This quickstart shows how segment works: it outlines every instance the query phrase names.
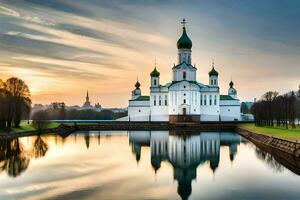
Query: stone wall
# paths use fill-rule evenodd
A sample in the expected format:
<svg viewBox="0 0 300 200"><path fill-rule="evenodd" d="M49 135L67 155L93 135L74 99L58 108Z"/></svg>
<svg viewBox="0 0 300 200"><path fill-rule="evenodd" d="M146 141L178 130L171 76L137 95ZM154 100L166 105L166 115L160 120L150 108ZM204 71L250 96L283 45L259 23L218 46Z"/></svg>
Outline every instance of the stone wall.
<svg viewBox="0 0 300 200"><path fill-rule="evenodd" d="M297 174L300 175L300 143L298 142L291 141L278 138L255 133L242 128L237 128L237 132L241 135L249 140L264 151L271 154L278 162Z"/></svg>

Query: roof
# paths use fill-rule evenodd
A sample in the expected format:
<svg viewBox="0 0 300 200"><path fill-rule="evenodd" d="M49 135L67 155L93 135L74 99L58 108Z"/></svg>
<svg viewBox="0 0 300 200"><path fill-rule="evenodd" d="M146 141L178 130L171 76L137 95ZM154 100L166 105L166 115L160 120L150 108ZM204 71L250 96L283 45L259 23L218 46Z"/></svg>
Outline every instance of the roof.
<svg viewBox="0 0 300 200"><path fill-rule="evenodd" d="M187 63L184 61L182 63L175 65L175 63L172 69L176 68L180 66L184 63L188 66L193 68L196 69L196 67L192 65Z"/></svg>
<svg viewBox="0 0 300 200"><path fill-rule="evenodd" d="M218 72L214 69L214 66L210 72L209 71L209 76L218 76Z"/></svg>
<svg viewBox="0 0 300 200"><path fill-rule="evenodd" d="M163 86L168 87L172 84L172 82L168 82L170 83L167 83Z"/></svg>
<svg viewBox="0 0 300 200"><path fill-rule="evenodd" d="M130 101L149 101L150 99L150 97L148 96L139 96L139 97L133 100Z"/></svg>
<svg viewBox="0 0 300 200"><path fill-rule="evenodd" d="M158 77L160 74L157 70L155 66L154 70L150 73L151 78L152 77Z"/></svg>
<svg viewBox="0 0 300 200"><path fill-rule="evenodd" d="M167 83L165 86L169 88L170 87L175 84L183 81L187 81L187 82L195 84L199 87L202 88L203 87L207 87L207 86L203 84L196 81L180 80L182 81L172 81L171 83Z"/></svg>
<svg viewBox="0 0 300 200"><path fill-rule="evenodd" d="M177 48L179 49L184 48L191 49L192 47L192 42L188 36L186 32L186 30L184 26L183 28L183 32L181 36L177 42Z"/></svg>
<svg viewBox="0 0 300 200"><path fill-rule="evenodd" d="M220 95L220 100L237 100L235 99L229 95Z"/></svg>

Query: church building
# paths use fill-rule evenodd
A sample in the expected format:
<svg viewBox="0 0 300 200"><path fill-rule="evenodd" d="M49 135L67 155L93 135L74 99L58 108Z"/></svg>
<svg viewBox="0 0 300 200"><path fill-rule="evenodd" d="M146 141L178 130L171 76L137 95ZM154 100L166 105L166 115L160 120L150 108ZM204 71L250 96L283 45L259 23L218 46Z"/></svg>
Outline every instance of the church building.
<svg viewBox="0 0 300 200"><path fill-rule="evenodd" d="M177 65L172 66L172 80L164 85L160 81L160 74L157 68L156 63L153 70L150 74L151 83L149 96L143 96L140 87L138 80L132 93L132 97L129 101L128 112L128 116L125 120L132 121L158 121L181 122L212 121L236 121L241 119L240 108L240 102L237 96L237 92L232 81L229 84L228 95L220 95L219 80L219 75L213 61L212 67L208 74L208 84L204 84L197 81L197 70L196 66L192 65L192 42L188 36L185 25L186 23L183 18L183 29L182 34L177 42L178 56Z"/></svg>

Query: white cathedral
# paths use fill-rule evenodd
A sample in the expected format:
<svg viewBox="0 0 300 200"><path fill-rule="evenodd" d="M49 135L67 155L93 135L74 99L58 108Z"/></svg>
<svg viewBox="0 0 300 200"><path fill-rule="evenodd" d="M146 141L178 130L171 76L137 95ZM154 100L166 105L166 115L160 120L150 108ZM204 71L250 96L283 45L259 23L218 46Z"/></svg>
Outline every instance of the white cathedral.
<svg viewBox="0 0 300 200"><path fill-rule="evenodd" d="M150 96L143 96L140 87L138 80L132 93L132 97L129 101L127 121L158 121L181 122L214 121L237 121L241 119L240 106L240 102L237 96L237 92L232 81L229 84L228 95L220 95L220 89L218 83L218 75L213 62L211 71L208 73L209 77L209 83L206 85L197 81L197 68L191 64L192 57L191 56L192 42L186 33L185 20L183 20L183 31L181 36L177 42L178 54L178 64L173 66L172 70L173 76L171 82L164 84L160 84L160 74L155 66L154 70L150 74L151 79Z"/></svg>

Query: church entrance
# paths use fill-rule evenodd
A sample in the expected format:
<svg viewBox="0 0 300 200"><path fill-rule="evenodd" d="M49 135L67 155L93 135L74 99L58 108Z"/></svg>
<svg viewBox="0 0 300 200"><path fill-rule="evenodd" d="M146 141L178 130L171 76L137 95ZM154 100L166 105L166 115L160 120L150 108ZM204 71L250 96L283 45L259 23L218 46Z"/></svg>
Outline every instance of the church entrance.
<svg viewBox="0 0 300 200"><path fill-rule="evenodd" d="M183 108L182 110L182 114L185 115L186 115L186 108Z"/></svg>

